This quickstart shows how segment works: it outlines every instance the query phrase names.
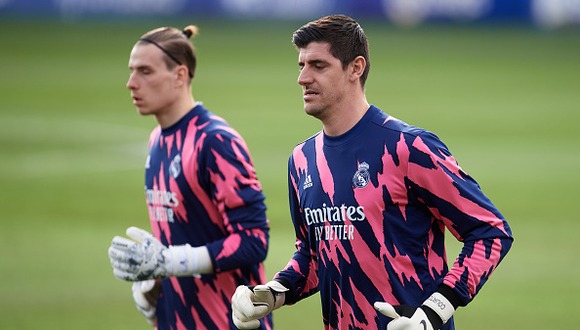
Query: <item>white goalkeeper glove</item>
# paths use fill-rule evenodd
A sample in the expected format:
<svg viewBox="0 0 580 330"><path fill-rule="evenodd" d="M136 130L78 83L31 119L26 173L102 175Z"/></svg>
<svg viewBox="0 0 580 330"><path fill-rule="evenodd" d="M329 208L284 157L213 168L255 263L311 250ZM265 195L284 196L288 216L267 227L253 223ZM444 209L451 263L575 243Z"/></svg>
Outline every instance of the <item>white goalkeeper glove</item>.
<svg viewBox="0 0 580 330"><path fill-rule="evenodd" d="M160 283L155 280L147 280L145 281L138 281L133 283L132 288L132 293L135 304L140 313L145 317L147 321L151 326L155 326L156 322L156 312L157 302L160 290Z"/></svg>
<svg viewBox="0 0 580 330"><path fill-rule="evenodd" d="M280 283L276 281L271 281L263 285L258 285L252 288L247 286L238 286L232 298L232 318L235 325L240 329L257 329L260 325L259 320L269 314L274 310L284 305L285 299L285 292L289 290Z"/></svg>
<svg viewBox="0 0 580 330"><path fill-rule="evenodd" d="M138 281L175 276L188 276L211 273L213 268L209 253L205 246L192 248L189 244L178 246L165 246L148 232L142 229L130 226L125 233L130 239L118 236L114 237L108 252L114 275L118 278L129 281Z"/></svg>
<svg viewBox="0 0 580 330"><path fill-rule="evenodd" d="M387 330L437 330L452 317L455 309L451 302L443 295L439 292L435 292L419 307L414 308L407 305L400 305L394 306L384 302L375 302L374 306L377 311L386 316L393 318L393 320L387 324Z"/></svg>

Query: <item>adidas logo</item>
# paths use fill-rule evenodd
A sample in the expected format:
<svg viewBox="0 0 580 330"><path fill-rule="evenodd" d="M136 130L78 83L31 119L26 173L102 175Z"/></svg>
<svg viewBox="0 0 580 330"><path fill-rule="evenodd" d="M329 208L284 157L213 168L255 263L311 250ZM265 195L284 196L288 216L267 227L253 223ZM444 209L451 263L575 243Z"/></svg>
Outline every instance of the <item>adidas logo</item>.
<svg viewBox="0 0 580 330"><path fill-rule="evenodd" d="M304 190L308 188L312 187L313 183L312 182L311 175L307 175L303 184L303 190Z"/></svg>

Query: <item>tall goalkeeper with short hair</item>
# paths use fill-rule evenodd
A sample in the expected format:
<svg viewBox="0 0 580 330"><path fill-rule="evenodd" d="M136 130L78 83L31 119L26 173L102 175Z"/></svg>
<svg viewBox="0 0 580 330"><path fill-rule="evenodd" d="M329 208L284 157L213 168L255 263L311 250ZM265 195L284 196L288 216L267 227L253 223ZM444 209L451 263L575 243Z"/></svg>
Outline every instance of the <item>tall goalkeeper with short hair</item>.
<svg viewBox="0 0 580 330"><path fill-rule="evenodd" d="M230 298L239 285L258 285L266 280L263 262L267 254L269 239L269 228L263 194L245 141L226 121L207 110L202 104L195 101L191 92L191 82L194 76L196 61L194 49L189 40L197 31L196 26L189 26L182 30L166 27L147 32L134 45L129 60L130 77L127 83L134 104L141 115L154 115L159 125L150 133L149 154L145 167L145 191L153 235L142 229L131 227L125 232L129 238L115 237L109 249L110 260L116 277L133 282L133 297L138 308L151 324L160 329L236 329L232 321ZM255 325L262 329L272 329L272 322L270 316Z"/></svg>
<svg viewBox="0 0 580 330"><path fill-rule="evenodd" d="M293 42L299 52L298 63L301 70L297 81L302 87L305 112L321 121L323 130L297 146L289 158L288 177L290 209L296 235L296 251L285 268L276 274L273 281L254 287L240 286L232 298L234 323L242 329L253 329L259 325L258 320L283 305L293 304L319 291L325 329L454 330L453 314L458 307L467 305L476 295L511 247L513 238L507 222L475 182L457 163L447 148L437 136L423 129L411 126L387 114L366 100L365 83L369 70L368 38L357 22L347 16L333 15L308 23L294 33ZM446 229L464 245L452 268L448 269L444 238Z"/></svg>

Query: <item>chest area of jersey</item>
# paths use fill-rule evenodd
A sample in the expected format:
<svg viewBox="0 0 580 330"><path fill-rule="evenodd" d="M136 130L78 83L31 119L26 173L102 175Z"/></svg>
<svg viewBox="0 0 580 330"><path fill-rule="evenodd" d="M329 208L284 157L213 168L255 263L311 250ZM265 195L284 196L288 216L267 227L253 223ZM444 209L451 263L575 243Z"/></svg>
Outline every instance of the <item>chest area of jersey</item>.
<svg viewBox="0 0 580 330"><path fill-rule="evenodd" d="M405 203L407 196L407 191L405 182L405 169L400 166L393 165L392 157L383 150L379 149L374 153L357 152L323 153L324 157L314 156L307 158L302 167L297 169L295 178L297 195L302 209L322 207L338 207L348 214L357 212L351 208L361 206L383 208L393 203Z"/></svg>
<svg viewBox="0 0 580 330"><path fill-rule="evenodd" d="M159 214L165 216L170 223L173 218L172 213L182 205L184 196L188 195L190 191L185 172L189 170L188 162L191 157L188 153L188 148L180 148L180 144L173 140L159 141L159 140L151 146L145 165L145 187L148 205L154 209L155 218L164 219Z"/></svg>
<svg viewBox="0 0 580 330"><path fill-rule="evenodd" d="M161 136L151 145L145 166L146 174L146 185L154 185L156 180L161 185L163 180L166 184L173 180L179 180L184 177L184 173L187 169L184 164L190 163L195 154L195 149L191 147L192 143L187 143L184 138L184 134L175 134L168 136Z"/></svg>

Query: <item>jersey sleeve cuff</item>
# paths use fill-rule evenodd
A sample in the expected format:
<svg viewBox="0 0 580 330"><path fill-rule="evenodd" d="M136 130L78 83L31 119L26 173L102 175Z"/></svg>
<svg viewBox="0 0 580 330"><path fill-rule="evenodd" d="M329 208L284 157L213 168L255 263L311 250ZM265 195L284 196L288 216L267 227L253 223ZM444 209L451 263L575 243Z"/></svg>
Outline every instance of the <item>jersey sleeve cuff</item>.
<svg viewBox="0 0 580 330"><path fill-rule="evenodd" d="M437 292L441 293L445 298L449 300L455 310L459 307L465 306L466 305L463 301L459 294L454 290L448 286L444 284L441 284L438 289Z"/></svg>
<svg viewBox="0 0 580 330"><path fill-rule="evenodd" d="M288 290L284 292L285 294L285 298L284 305L292 305L296 303L297 301L293 293L292 287L288 281L282 278L275 278L272 280L279 283Z"/></svg>

